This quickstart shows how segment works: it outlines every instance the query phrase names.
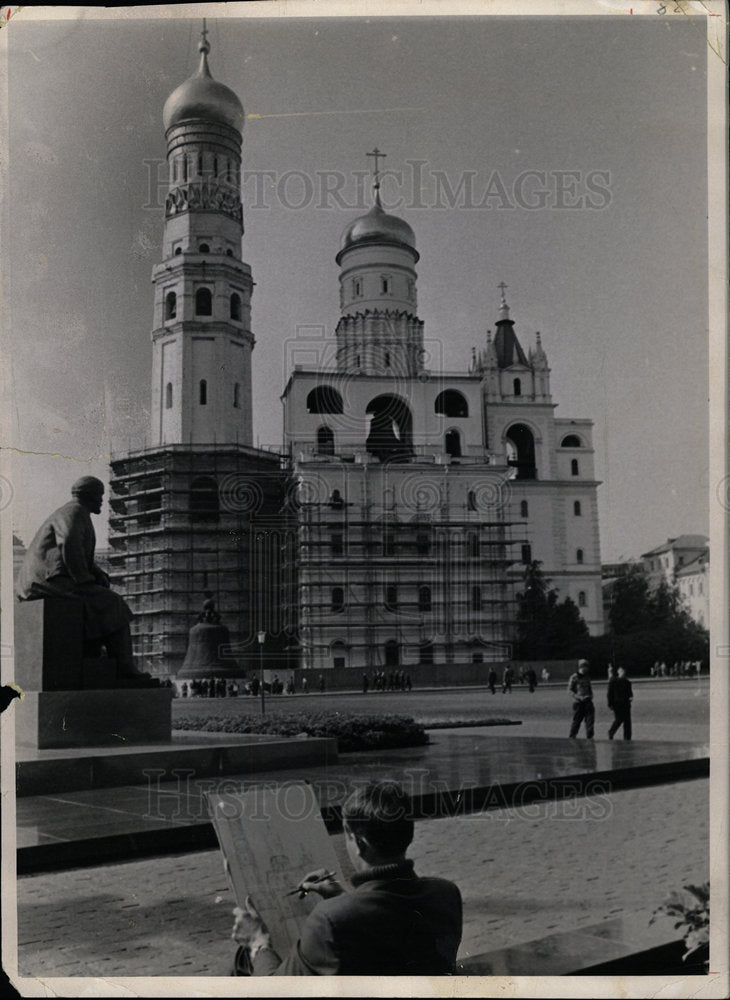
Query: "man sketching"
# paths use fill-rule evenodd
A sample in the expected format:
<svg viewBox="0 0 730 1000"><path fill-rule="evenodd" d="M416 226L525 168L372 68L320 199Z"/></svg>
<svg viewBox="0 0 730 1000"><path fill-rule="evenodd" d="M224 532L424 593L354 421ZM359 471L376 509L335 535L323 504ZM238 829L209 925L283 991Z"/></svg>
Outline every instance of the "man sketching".
<svg viewBox="0 0 730 1000"><path fill-rule="evenodd" d="M418 877L406 853L413 837L414 828L409 797L397 782L373 782L352 793L343 806L343 827L348 855L355 869L352 891L347 891L323 869L305 875L299 890L318 893L322 898L305 921L298 942L284 960L274 951L269 933L252 900L247 896L245 912L237 907L232 937L240 944L234 974L298 976L321 975L454 975L462 930L462 902L459 890L452 882L439 878Z"/></svg>

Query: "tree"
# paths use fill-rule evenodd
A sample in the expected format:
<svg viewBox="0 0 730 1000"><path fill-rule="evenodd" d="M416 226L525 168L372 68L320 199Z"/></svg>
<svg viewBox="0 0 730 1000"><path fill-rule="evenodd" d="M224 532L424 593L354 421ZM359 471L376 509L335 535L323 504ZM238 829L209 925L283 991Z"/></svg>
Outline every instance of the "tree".
<svg viewBox="0 0 730 1000"><path fill-rule="evenodd" d="M694 621L684 605L679 590L663 579L654 591L650 591L646 577L640 568L634 567L627 575L616 580L612 588L609 618L611 645L614 653L613 662L634 670L648 671L654 662L700 661L707 662L709 655L709 635L707 630Z"/></svg>
<svg viewBox="0 0 730 1000"><path fill-rule="evenodd" d="M527 660L558 659L570 657L574 652L576 644L587 638L589 633L576 604L568 597L559 603L557 590L549 586L551 581L542 573L540 560L533 560L525 566L522 591L517 595L519 609L517 618L518 632L518 657Z"/></svg>

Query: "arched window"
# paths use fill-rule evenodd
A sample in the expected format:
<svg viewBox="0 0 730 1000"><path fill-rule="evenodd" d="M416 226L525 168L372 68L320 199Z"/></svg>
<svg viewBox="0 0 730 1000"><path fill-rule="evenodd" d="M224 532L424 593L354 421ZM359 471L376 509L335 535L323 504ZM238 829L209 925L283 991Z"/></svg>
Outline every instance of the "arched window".
<svg viewBox="0 0 730 1000"><path fill-rule="evenodd" d="M398 667L400 664L400 648L399 643L395 640L392 639L385 642L384 646L385 662L385 667Z"/></svg>
<svg viewBox="0 0 730 1000"><path fill-rule="evenodd" d="M339 392L331 386L325 385L321 385L311 390L307 397L306 405L309 413L322 414L343 414L343 409L342 398Z"/></svg>
<svg viewBox="0 0 730 1000"><path fill-rule="evenodd" d="M200 405L207 405L207 380L203 379L199 382L199 401Z"/></svg>
<svg viewBox="0 0 730 1000"><path fill-rule="evenodd" d="M165 390L165 408L168 409L172 408L173 404L173 387L171 382L167 382Z"/></svg>
<svg viewBox="0 0 730 1000"><path fill-rule="evenodd" d="M583 564L584 560L584 551L581 547L576 550L576 562L579 564Z"/></svg>
<svg viewBox="0 0 730 1000"><path fill-rule="evenodd" d="M537 478L534 437L531 430L525 424L514 424L508 430L506 436L506 444L508 455L508 460L507 464L516 470L513 478L520 479L533 479Z"/></svg>
<svg viewBox="0 0 730 1000"><path fill-rule="evenodd" d="M430 612L432 609L432 596L430 586L419 586L418 595L418 610L421 612Z"/></svg>
<svg viewBox="0 0 730 1000"><path fill-rule="evenodd" d="M330 508L335 509L342 509L345 503L339 490L338 489L334 489L331 494L329 504Z"/></svg>
<svg viewBox="0 0 730 1000"><path fill-rule="evenodd" d="M366 413L371 419L366 445L367 451L382 461L403 461L413 454L412 441L412 419L410 409L405 401L395 395L385 394L372 399L366 407Z"/></svg>
<svg viewBox="0 0 730 1000"><path fill-rule="evenodd" d="M577 435L571 434L563 438L561 442L561 447L566 448L577 448L582 447L580 439Z"/></svg>
<svg viewBox="0 0 730 1000"><path fill-rule="evenodd" d="M445 437L445 450L448 455L452 457L461 457L461 447L460 434L458 430L453 429L446 432Z"/></svg>
<svg viewBox="0 0 730 1000"><path fill-rule="evenodd" d="M362 297L362 279L353 279L352 288L352 293L354 297Z"/></svg>
<svg viewBox="0 0 730 1000"><path fill-rule="evenodd" d="M468 510L472 511L476 511L477 507L476 494L474 490L468 490L467 503Z"/></svg>
<svg viewBox="0 0 730 1000"><path fill-rule="evenodd" d="M176 294L173 290L167 293L165 301L165 318L168 320L176 318Z"/></svg>
<svg viewBox="0 0 730 1000"><path fill-rule="evenodd" d="M192 481L190 488L189 505L191 520L196 521L218 521L220 516L219 507L219 494L216 482L212 477L198 477Z"/></svg>
<svg viewBox="0 0 730 1000"><path fill-rule="evenodd" d="M398 595L397 586L390 584L385 587L385 605L388 610L395 611L398 606Z"/></svg>
<svg viewBox="0 0 730 1000"><path fill-rule="evenodd" d="M471 611L478 612L482 610L482 602L481 587L475 584L471 589Z"/></svg>
<svg viewBox="0 0 730 1000"><path fill-rule="evenodd" d="M459 391L452 389L447 389L440 393L436 398L434 405L434 413L451 418L464 418L469 416L467 399Z"/></svg>
<svg viewBox="0 0 730 1000"><path fill-rule="evenodd" d="M317 453L327 455L334 455L334 434L330 427L324 425L317 429Z"/></svg>
<svg viewBox="0 0 730 1000"><path fill-rule="evenodd" d="M389 294L390 290L390 279L386 276L381 276L381 294Z"/></svg>
<svg viewBox="0 0 730 1000"><path fill-rule="evenodd" d="M419 663L425 665L432 665L434 661L434 650L433 643L429 641L424 641L419 644Z"/></svg>
<svg viewBox="0 0 730 1000"><path fill-rule="evenodd" d="M532 557L531 548L530 544L522 544L521 549L521 560L523 564L527 565L532 562Z"/></svg>
<svg viewBox="0 0 730 1000"><path fill-rule="evenodd" d="M578 595L578 606L582 608L587 607L587 596L585 591L580 591Z"/></svg>
<svg viewBox="0 0 730 1000"><path fill-rule="evenodd" d="M181 255L182 253L182 247L178 246L175 250L175 255Z"/></svg>
<svg viewBox="0 0 730 1000"><path fill-rule="evenodd" d="M341 556L344 552L344 544L343 535L340 533L333 533L330 537L330 550L331 554Z"/></svg>
<svg viewBox="0 0 730 1000"><path fill-rule="evenodd" d="M419 532L416 537L416 549L418 555L429 555L431 544L429 535L424 532Z"/></svg>
<svg viewBox="0 0 730 1000"><path fill-rule="evenodd" d="M579 476L579 464L577 459L571 459L571 476Z"/></svg>
<svg viewBox="0 0 730 1000"><path fill-rule="evenodd" d="M241 321L241 299L239 294L234 292L230 297L230 318L236 321Z"/></svg>
<svg viewBox="0 0 730 1000"><path fill-rule="evenodd" d="M515 396L521 396L521 380L518 378L514 378L513 383L513 392Z"/></svg>
<svg viewBox="0 0 730 1000"><path fill-rule="evenodd" d="M203 159L202 154L199 153L197 157L197 172L198 176L202 176L203 172Z"/></svg>
<svg viewBox="0 0 730 1000"><path fill-rule="evenodd" d="M210 247L208 243L201 243L199 246L199 252L202 254L206 254L210 252Z"/></svg>
<svg viewBox="0 0 730 1000"><path fill-rule="evenodd" d="M241 384L237 382L234 385L234 393L233 404L234 408L241 408Z"/></svg>
<svg viewBox="0 0 730 1000"><path fill-rule="evenodd" d="M574 512L574 516L581 516L582 514L581 501L575 500L573 506Z"/></svg>
<svg viewBox="0 0 730 1000"><path fill-rule="evenodd" d="M529 515L529 508L527 499L520 502L520 516L523 518L527 518Z"/></svg>
<svg viewBox="0 0 730 1000"><path fill-rule="evenodd" d="M212 294L209 288L202 287L197 290L195 296L195 309L196 315L203 316L208 316L212 315Z"/></svg>
<svg viewBox="0 0 730 1000"><path fill-rule="evenodd" d="M479 558L480 552L480 543L478 534L474 532L469 532L467 542L467 550L469 558Z"/></svg>
<svg viewBox="0 0 730 1000"><path fill-rule="evenodd" d="M331 593L331 608L332 612L339 612L343 611L345 606L344 601L344 590L340 587L333 587Z"/></svg>

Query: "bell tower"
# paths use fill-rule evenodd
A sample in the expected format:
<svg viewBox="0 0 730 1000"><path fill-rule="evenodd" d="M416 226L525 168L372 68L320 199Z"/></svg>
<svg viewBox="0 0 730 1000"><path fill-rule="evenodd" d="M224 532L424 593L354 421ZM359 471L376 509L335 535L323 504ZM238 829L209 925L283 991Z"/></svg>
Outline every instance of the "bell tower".
<svg viewBox="0 0 730 1000"><path fill-rule="evenodd" d="M163 117L167 144L168 192L166 197L162 260L153 270L154 295L151 447L169 444L252 444L251 356L255 340L251 332L250 307L253 284L250 266L241 259L243 220L241 197L241 153L244 110L236 94L212 77L208 63L209 43L204 25L199 46L199 70L172 93L164 106Z"/></svg>

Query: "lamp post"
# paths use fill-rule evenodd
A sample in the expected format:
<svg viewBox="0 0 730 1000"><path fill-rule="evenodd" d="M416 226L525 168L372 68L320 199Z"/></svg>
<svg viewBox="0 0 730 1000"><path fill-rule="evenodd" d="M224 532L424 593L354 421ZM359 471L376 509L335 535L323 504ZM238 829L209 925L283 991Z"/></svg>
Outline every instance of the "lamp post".
<svg viewBox="0 0 730 1000"><path fill-rule="evenodd" d="M263 645L265 641L266 635L265 631L259 631L257 635L259 646L260 683L261 699L261 707L262 715L265 714L265 700L264 677L263 654Z"/></svg>

